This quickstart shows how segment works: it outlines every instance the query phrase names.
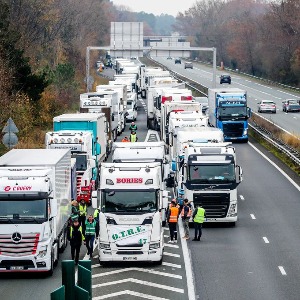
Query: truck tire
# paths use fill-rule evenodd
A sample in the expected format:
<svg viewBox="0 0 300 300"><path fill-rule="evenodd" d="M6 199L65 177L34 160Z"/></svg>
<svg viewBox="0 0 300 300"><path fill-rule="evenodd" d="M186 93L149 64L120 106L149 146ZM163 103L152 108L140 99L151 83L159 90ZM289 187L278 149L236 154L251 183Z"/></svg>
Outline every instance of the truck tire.
<svg viewBox="0 0 300 300"><path fill-rule="evenodd" d="M68 241L67 238L67 232L68 228L67 225L62 234L63 235L63 239L62 246L59 250L59 253L63 253L67 246Z"/></svg>
<svg viewBox="0 0 300 300"><path fill-rule="evenodd" d="M108 266L108 262L104 261L100 261L100 258L99 260L99 264L104 267L107 267Z"/></svg>
<svg viewBox="0 0 300 300"><path fill-rule="evenodd" d="M48 275L49 277L53 275L54 267L54 255L52 250L51 255L51 264L50 269L47 273L47 277Z"/></svg>

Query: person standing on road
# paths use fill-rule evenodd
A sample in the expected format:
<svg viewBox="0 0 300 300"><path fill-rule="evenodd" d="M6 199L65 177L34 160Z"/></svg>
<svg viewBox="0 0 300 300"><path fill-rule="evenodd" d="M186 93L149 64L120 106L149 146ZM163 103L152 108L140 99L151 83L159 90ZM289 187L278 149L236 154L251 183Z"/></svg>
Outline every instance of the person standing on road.
<svg viewBox="0 0 300 300"><path fill-rule="evenodd" d="M100 221L99 223L100 209L98 208L96 208L94 212L94 219L96 222L96 229L95 227L96 238L98 238L100 229Z"/></svg>
<svg viewBox="0 0 300 300"><path fill-rule="evenodd" d="M79 204L79 222L82 228L83 235L85 235L85 225L87 210L87 206L84 199L82 199Z"/></svg>
<svg viewBox="0 0 300 300"><path fill-rule="evenodd" d="M132 131L137 131L137 126L133 121L129 127L129 130Z"/></svg>
<svg viewBox="0 0 300 300"><path fill-rule="evenodd" d="M77 217L73 217L72 222L72 224L68 233L68 239L70 242L71 250L71 254L72 260L75 260L75 265L79 264L78 263L81 245L82 245L82 241L84 241L84 237L82 233L82 228L79 223L78 219L78 215Z"/></svg>
<svg viewBox="0 0 300 300"><path fill-rule="evenodd" d="M134 131L132 131L130 137L130 142L137 142L138 140L137 135L136 137L136 132Z"/></svg>
<svg viewBox="0 0 300 300"><path fill-rule="evenodd" d="M98 223L94 219L92 214L91 213L88 217L88 221L87 219L85 223L86 227L85 236L86 245L88 252L89 257L90 255L90 259L92 259L93 249L94 242L95 238L96 230L96 223Z"/></svg>
<svg viewBox="0 0 300 300"><path fill-rule="evenodd" d="M193 240L194 241L200 241L202 234L202 225L205 220L206 216L206 213L204 208L200 205L198 205L198 206L194 212L193 213L193 217L195 232L195 236Z"/></svg>
<svg viewBox="0 0 300 300"><path fill-rule="evenodd" d="M181 211L181 216L183 224L184 230L184 234L185 234L183 238L188 240L189 238L189 220L191 216L192 213L191 208L190 208L188 199L184 199L184 205Z"/></svg>
<svg viewBox="0 0 300 300"><path fill-rule="evenodd" d="M170 237L170 243L177 243L177 225L179 213L179 208L177 207L176 200L172 200L170 209L168 211L167 221L169 225Z"/></svg>

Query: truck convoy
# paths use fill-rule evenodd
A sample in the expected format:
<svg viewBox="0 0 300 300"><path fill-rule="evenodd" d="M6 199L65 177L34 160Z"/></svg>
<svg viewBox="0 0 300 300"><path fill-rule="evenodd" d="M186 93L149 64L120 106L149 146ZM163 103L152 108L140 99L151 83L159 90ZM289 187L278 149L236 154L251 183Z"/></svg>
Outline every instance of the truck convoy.
<svg viewBox="0 0 300 300"><path fill-rule="evenodd" d="M0 157L0 268L0 272L47 272L52 275L53 269L59 258L59 252L63 251L67 244L67 224L70 212L71 196L71 151L67 149L14 149Z"/></svg>
<svg viewBox="0 0 300 300"><path fill-rule="evenodd" d="M149 261L161 264L162 260L164 243L163 228L163 223L165 223L165 214L168 204L168 193L165 189L163 167L165 163L164 158L164 143L137 143L133 145L130 143L114 144L113 163L101 163L100 176L101 180L99 194L101 211L100 216L99 251L99 259L100 265L110 261Z"/></svg>
<svg viewBox="0 0 300 300"><path fill-rule="evenodd" d="M209 116L209 121L210 125L221 129L224 133L225 141L241 141L248 142L248 119L251 114L251 109L247 105L247 91L235 88L230 88L224 89L220 88L218 89L209 89L208 92Z"/></svg>

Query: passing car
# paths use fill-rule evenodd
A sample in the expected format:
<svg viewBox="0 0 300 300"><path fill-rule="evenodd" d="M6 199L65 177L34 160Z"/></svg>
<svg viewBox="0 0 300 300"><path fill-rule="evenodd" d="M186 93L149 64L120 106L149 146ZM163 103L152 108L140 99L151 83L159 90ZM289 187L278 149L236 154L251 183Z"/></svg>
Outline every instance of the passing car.
<svg viewBox="0 0 300 300"><path fill-rule="evenodd" d="M180 58L176 58L175 60L175 64L181 64L181 59Z"/></svg>
<svg viewBox="0 0 300 300"><path fill-rule="evenodd" d="M287 99L283 101L283 108L282 106L283 111L287 113L290 112L300 112L300 99Z"/></svg>
<svg viewBox="0 0 300 300"><path fill-rule="evenodd" d="M258 112L267 112L276 113L276 105L274 101L270 100L260 100L262 101L258 102Z"/></svg>
<svg viewBox="0 0 300 300"><path fill-rule="evenodd" d="M220 84L226 83L231 84L231 76L227 74L224 74L220 76Z"/></svg>
<svg viewBox="0 0 300 300"><path fill-rule="evenodd" d="M189 69L193 69L193 63L191 62L185 62L184 69L191 68Z"/></svg>

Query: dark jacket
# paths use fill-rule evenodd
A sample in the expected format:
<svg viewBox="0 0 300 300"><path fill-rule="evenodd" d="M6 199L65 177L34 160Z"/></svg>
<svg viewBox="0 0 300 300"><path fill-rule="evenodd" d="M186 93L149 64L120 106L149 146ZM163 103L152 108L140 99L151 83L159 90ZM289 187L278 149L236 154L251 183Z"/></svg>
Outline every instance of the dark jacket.
<svg viewBox="0 0 300 300"><path fill-rule="evenodd" d="M70 242L71 246L77 246L81 245L84 238L82 234L81 226L76 226L72 225L70 228L68 235L68 239Z"/></svg>

